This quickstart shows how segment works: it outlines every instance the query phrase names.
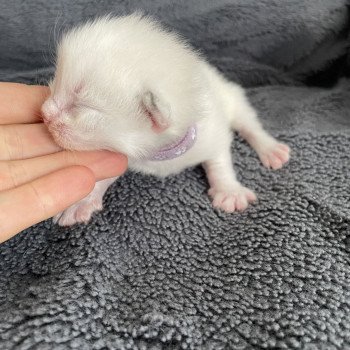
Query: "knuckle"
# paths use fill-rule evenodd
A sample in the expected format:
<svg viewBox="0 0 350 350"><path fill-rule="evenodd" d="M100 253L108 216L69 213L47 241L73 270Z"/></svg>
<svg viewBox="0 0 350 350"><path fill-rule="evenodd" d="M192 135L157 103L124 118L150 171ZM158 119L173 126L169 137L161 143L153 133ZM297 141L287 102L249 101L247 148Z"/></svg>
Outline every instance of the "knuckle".
<svg viewBox="0 0 350 350"><path fill-rule="evenodd" d="M0 160L6 160L17 159L22 158L24 153L22 141L17 129L15 126L9 125L11 126L4 126L0 127L0 141L1 139L0 148Z"/></svg>
<svg viewBox="0 0 350 350"><path fill-rule="evenodd" d="M0 159L3 160L7 160L11 158L11 152L10 147L8 141L8 136L6 132L5 131L4 127L0 127Z"/></svg>
<svg viewBox="0 0 350 350"><path fill-rule="evenodd" d="M16 187L16 182L17 184L16 177L16 170L15 172L13 168L15 168L11 164L11 162L1 162L0 165L0 189L1 191L9 189L9 188Z"/></svg>
<svg viewBox="0 0 350 350"><path fill-rule="evenodd" d="M42 216L48 217L50 216L50 212L48 203L46 202L47 198L47 196L42 196L39 192L35 185L33 183L29 183L27 184L30 189L32 193L32 198L34 206L38 208L42 214Z"/></svg>
<svg viewBox="0 0 350 350"><path fill-rule="evenodd" d="M64 151L62 152L63 160L64 164L68 165L72 165L79 164L78 157L77 153L74 151Z"/></svg>
<svg viewBox="0 0 350 350"><path fill-rule="evenodd" d="M3 162L0 162L0 191L7 190L7 189L14 188L20 185L25 181L28 176L27 172L22 162L12 161L7 161Z"/></svg>

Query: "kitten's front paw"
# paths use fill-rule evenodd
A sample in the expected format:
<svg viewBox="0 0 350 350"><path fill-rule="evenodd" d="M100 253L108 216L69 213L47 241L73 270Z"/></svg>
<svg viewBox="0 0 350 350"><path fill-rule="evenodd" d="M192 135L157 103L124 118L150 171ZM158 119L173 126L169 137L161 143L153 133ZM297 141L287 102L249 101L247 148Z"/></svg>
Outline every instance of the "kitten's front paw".
<svg viewBox="0 0 350 350"><path fill-rule="evenodd" d="M286 145L282 143L278 143L276 140L276 142L269 146L265 148L258 150L258 154L261 161L263 165L267 168L271 168L274 170L280 169L286 163L287 163L290 157L290 148Z"/></svg>
<svg viewBox="0 0 350 350"><path fill-rule="evenodd" d="M102 198L86 198L71 206L62 212L56 215L53 219L54 223L58 223L61 226L70 226L76 223L87 223L90 219L92 215L95 211L101 211L103 206L102 203Z"/></svg>
<svg viewBox="0 0 350 350"><path fill-rule="evenodd" d="M212 200L213 206L216 208L220 208L226 212L231 213L237 211L244 211L248 207L249 203L255 202L257 198L254 192L247 188L243 186L237 186L237 188L225 190L213 188L209 189L208 193Z"/></svg>

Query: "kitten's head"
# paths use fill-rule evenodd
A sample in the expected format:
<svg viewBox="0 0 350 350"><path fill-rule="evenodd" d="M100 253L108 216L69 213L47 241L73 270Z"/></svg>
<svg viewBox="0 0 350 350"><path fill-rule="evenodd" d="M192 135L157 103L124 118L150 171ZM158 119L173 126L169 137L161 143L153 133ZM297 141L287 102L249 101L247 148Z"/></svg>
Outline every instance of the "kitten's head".
<svg viewBox="0 0 350 350"><path fill-rule="evenodd" d="M41 108L44 120L57 143L65 149L86 150L106 149L121 152L129 156L138 158L146 156L182 135L199 113L191 107L195 104L191 97L197 88L192 80L193 72L193 55L177 37L164 31L151 21L138 15L117 19L104 18L75 29L64 36L58 47L56 70L54 78L50 85L51 95Z"/></svg>

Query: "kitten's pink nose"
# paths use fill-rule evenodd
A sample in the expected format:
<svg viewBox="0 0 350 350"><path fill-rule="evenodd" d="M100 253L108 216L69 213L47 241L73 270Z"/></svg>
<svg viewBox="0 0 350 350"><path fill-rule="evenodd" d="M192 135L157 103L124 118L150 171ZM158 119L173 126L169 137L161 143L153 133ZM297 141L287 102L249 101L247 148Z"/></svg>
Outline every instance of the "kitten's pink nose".
<svg viewBox="0 0 350 350"><path fill-rule="evenodd" d="M51 98L44 103L41 110L42 110L43 118L46 123L49 123L58 118L61 112L61 111L56 102Z"/></svg>

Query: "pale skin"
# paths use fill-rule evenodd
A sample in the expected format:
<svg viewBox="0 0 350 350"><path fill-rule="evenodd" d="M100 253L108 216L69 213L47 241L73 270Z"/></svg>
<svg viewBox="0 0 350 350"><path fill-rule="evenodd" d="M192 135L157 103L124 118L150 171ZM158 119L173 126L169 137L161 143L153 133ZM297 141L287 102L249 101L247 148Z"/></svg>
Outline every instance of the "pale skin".
<svg viewBox="0 0 350 350"><path fill-rule="evenodd" d="M61 212L65 209L88 195L94 188L96 181L118 176L124 173L127 167L127 160L125 156L120 154L104 151L80 152L63 150L55 144L46 127L42 122L40 112L41 106L49 94L48 87L8 83L0 83L0 244L32 225L49 218Z"/></svg>

